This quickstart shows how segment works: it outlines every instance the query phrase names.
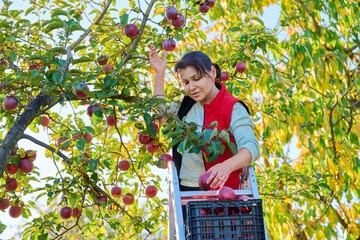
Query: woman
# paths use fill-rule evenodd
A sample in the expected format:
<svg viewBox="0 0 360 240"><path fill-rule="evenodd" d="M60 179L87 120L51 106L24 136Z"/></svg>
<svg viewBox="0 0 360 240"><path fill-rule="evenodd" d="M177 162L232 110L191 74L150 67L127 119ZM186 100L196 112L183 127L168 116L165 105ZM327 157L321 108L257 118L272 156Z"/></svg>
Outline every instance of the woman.
<svg viewBox="0 0 360 240"><path fill-rule="evenodd" d="M198 125L207 128L211 122L216 121L219 123L218 130L227 129L231 126L231 139L237 145L238 151L235 155L231 154L230 150L226 147L225 153L219 157L216 161L210 164L203 160L203 153L198 154L186 152L181 156L177 151L175 146L173 149L173 156L180 181L180 191L186 191L199 190L198 183L198 177L205 171L211 172L207 182L212 189L218 189L228 185L234 189L239 189L239 174L242 168L247 167L259 157L259 144L257 139L254 134L252 122L249 115L249 111L245 103L232 96L226 89L225 85L219 82L221 72L219 66L212 63L211 59L205 54L199 51L195 51L185 54L183 57L175 66L175 74L180 79L183 89L186 94L183 99L180 107L177 112L181 120L186 115L186 123L194 122ZM165 72L167 65L166 56L166 52L164 52L161 59L157 53L155 46L151 45L150 50L150 61L155 73L154 97L165 98L164 93L164 82ZM199 127L197 131L202 131L203 129Z"/></svg>

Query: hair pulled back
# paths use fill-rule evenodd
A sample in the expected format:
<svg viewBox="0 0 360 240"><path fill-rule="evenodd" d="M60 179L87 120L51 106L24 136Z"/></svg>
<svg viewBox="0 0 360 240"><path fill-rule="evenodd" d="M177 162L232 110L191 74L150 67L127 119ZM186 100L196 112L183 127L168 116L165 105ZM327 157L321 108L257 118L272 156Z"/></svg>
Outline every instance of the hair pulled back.
<svg viewBox="0 0 360 240"><path fill-rule="evenodd" d="M198 73L199 73L203 76L206 75L210 76L209 73L211 69L212 66L214 66L216 70L216 76L215 80L220 81L221 79L221 71L220 67L216 64L212 63L211 59L204 53L200 51L191 51L183 56L182 59L177 62L175 66L175 73L178 74L178 71L186 68L190 66L194 67Z"/></svg>

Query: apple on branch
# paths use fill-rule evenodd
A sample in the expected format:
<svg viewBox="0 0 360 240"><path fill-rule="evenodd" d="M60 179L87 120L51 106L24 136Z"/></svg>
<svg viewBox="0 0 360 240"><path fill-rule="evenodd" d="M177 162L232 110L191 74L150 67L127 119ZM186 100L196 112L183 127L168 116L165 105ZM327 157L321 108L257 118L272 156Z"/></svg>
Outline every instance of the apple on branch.
<svg viewBox="0 0 360 240"><path fill-rule="evenodd" d="M175 19L176 17L177 19L178 11L174 6L170 6L166 8L166 17L171 20Z"/></svg>
<svg viewBox="0 0 360 240"><path fill-rule="evenodd" d="M104 55L100 56L97 60L97 63L100 65L106 65L109 59L110 58L106 55Z"/></svg>
<svg viewBox="0 0 360 240"><path fill-rule="evenodd" d="M238 62L240 63L237 63L235 68L237 72L241 73L245 72L246 68L246 64L242 62Z"/></svg>
<svg viewBox="0 0 360 240"><path fill-rule="evenodd" d="M111 195L114 197L120 197L122 193L122 191L120 187L116 186L115 186L111 188Z"/></svg>
<svg viewBox="0 0 360 240"><path fill-rule="evenodd" d="M5 187L6 190L9 191L15 191L17 189L18 185L18 183L16 179L14 178L9 178L8 180L7 178L7 183Z"/></svg>
<svg viewBox="0 0 360 240"><path fill-rule="evenodd" d="M133 194L129 193L126 193L122 198L123 201L125 205L130 205L134 202L134 198Z"/></svg>
<svg viewBox="0 0 360 240"><path fill-rule="evenodd" d="M171 22L173 26L178 28L183 26L185 23L185 18L183 14L179 14L177 18L171 20Z"/></svg>
<svg viewBox="0 0 360 240"><path fill-rule="evenodd" d="M10 217L14 218L18 218L21 214L22 212L22 208L20 206L14 205L16 206L11 206L9 210L9 213Z"/></svg>
<svg viewBox="0 0 360 240"><path fill-rule="evenodd" d="M166 39L162 44L163 49L166 51L172 51L174 50L176 46L176 42L172 39Z"/></svg>
<svg viewBox="0 0 360 240"><path fill-rule="evenodd" d="M41 125L45 127L47 127L48 126L50 121L48 117L46 116L42 116L41 119Z"/></svg>
<svg viewBox="0 0 360 240"><path fill-rule="evenodd" d="M126 160L121 160L118 164L118 168L122 171L127 171L130 167L130 162Z"/></svg>
<svg viewBox="0 0 360 240"><path fill-rule="evenodd" d="M0 210L4 210L8 208L10 205L10 201L7 199L3 199L5 198L1 199L0 200Z"/></svg>
<svg viewBox="0 0 360 240"><path fill-rule="evenodd" d="M124 29L124 33L127 37L132 38L136 37L138 33L138 29L136 25L134 24L128 24L126 28Z"/></svg>
<svg viewBox="0 0 360 240"><path fill-rule="evenodd" d="M145 193L147 197L151 198L155 197L157 193L157 189L156 186L151 185L151 186L146 187L145 189Z"/></svg>
<svg viewBox="0 0 360 240"><path fill-rule="evenodd" d="M11 111L16 109L18 105L18 102L16 98L14 97L5 97L3 101L3 106L6 110Z"/></svg>
<svg viewBox="0 0 360 240"><path fill-rule="evenodd" d="M72 215L72 209L69 207L63 207L62 209L61 207L60 214L61 218L65 220L70 218Z"/></svg>
<svg viewBox="0 0 360 240"><path fill-rule="evenodd" d="M88 90L89 92L89 88L85 83L81 83L79 84L75 87L75 88L74 92L77 98L84 100L88 98L88 94L82 90Z"/></svg>
<svg viewBox="0 0 360 240"><path fill-rule="evenodd" d="M208 12L210 8L208 4L206 3L201 3L199 6L199 11L204 14L205 13L207 13Z"/></svg>
<svg viewBox="0 0 360 240"><path fill-rule="evenodd" d="M97 106L93 105L90 105L87 109L87 115L90 117L92 117L94 111L96 110L100 110Z"/></svg>

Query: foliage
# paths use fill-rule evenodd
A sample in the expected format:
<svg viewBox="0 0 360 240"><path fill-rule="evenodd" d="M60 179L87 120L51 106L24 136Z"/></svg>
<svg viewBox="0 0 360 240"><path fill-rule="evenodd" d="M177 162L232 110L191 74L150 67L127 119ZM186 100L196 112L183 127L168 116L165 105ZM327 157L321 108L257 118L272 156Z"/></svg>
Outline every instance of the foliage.
<svg viewBox="0 0 360 240"><path fill-rule="evenodd" d="M11 1L3 1L0 17L0 103L8 96L14 96L20 104L16 110L9 112L0 105L0 167L1 185L5 184L10 175L4 171L7 162L18 165L19 157L9 155L20 139L27 139L46 149L45 156L57 166L58 174L40 179L41 187L33 188L32 181L39 181L35 159L35 170L29 174L15 173L20 187L14 192L0 191L0 198L10 198L12 205L21 204L23 218L29 218L37 199L45 197L49 205L77 207L82 211L78 219L61 220L58 209L52 209L26 223L22 238L66 238L75 232L91 238L105 238L114 233L120 239L166 236L167 221L165 207L167 200L156 197L147 200L143 191L147 185L159 185L164 181L153 170L160 155L168 151L172 138L181 141L182 127L170 134L159 120L158 105L171 103L182 92L172 73L173 64L186 51L199 49L209 55L223 70L230 73L230 80L225 83L230 92L250 105L256 133L261 142L261 157L256 168L260 193L264 201L265 218L269 237L273 239L358 239L360 235L359 222L360 175L359 144L360 128L359 107L360 76L359 35L360 4L355 1L334 1L286 0L246 1L216 0L215 6L206 14L199 14L198 7L199 1L174 1L177 8L185 15L186 23L183 28L175 28L168 22L163 21L165 9L171 3L163 0L140 2L129 0L125 9L123 1L67 1L35 0L22 11ZM149 44L154 43L158 48L166 38L173 38L178 42L175 51L168 54L169 69L166 90L167 100L163 101L152 97L152 70L148 60ZM267 29L259 16L265 8L274 4L281 9L279 24L272 29ZM23 132L28 128L36 134L41 126L41 116L50 117L48 136L52 143L48 145ZM123 193L130 192L135 195L135 203L128 206L110 196L110 188L115 185L122 186ZM160 145L159 151L151 155L137 140L139 133L152 136L152 143ZM136 38L127 38L122 31L130 23L135 23L140 30ZM84 91L89 97L83 101L76 97L75 89L85 82L90 88ZM294 160L286 152L287 146L295 141L300 154ZM105 71L96 59L104 60L103 55L107 55L114 71ZM123 159L130 160L131 166L127 172L118 171L117 164ZM241 75L234 70L239 61L246 62L247 70ZM89 104L99 107L90 118L85 113ZM76 136L90 133L94 139L90 144ZM107 195L108 203L97 204L96 195ZM58 106L70 106L71 111L66 113L53 111ZM115 116L116 126L109 126L105 118L110 115ZM36 194L36 200L25 202L22 198L27 194ZM156 132L151 122L157 122L163 131ZM17 146L19 155L25 154L25 146ZM58 138L68 138L64 143L54 146ZM105 210L114 203L120 211ZM0 231L4 230L4 220L0 225ZM192 137L189 129L186 141ZM191 140L202 140L200 135ZM218 132L204 135L215 136Z"/></svg>

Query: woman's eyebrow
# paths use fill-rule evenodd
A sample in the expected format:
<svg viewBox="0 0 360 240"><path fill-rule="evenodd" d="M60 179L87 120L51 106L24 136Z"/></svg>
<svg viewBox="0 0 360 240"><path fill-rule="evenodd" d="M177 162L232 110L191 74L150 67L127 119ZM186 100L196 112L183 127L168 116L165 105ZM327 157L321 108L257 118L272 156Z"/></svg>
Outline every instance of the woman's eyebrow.
<svg viewBox="0 0 360 240"><path fill-rule="evenodd" d="M199 73L197 73L192 76L189 78L193 78L198 75L202 75ZM180 79L183 81L188 80L186 79Z"/></svg>

